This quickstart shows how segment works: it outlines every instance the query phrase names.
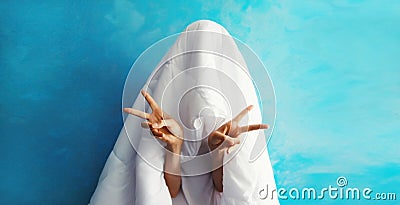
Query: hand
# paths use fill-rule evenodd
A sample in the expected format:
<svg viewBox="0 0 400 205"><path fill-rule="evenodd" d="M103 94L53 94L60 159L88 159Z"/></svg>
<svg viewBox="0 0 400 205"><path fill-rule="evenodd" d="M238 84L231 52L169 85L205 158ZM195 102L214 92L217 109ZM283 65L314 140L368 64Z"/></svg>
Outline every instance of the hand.
<svg viewBox="0 0 400 205"><path fill-rule="evenodd" d="M235 145L240 143L240 140L236 138L241 134L247 132L260 129L267 129L269 125L265 124L256 124L244 126L239 126L240 120L253 108L252 104L239 113L236 117L221 126L213 132L208 136L208 144L211 150L213 150L217 148L222 149L227 149L227 152L229 152L229 148Z"/></svg>
<svg viewBox="0 0 400 205"><path fill-rule="evenodd" d="M177 122L171 117L162 111L161 109L152 97L146 92L142 90L141 92L144 97L149 104L152 110L151 114L143 112L142 111L130 108L124 108L124 112L134 115L147 120L140 125L145 128L149 128L153 135L157 138L167 143L167 147L170 151L174 152L178 152L183 142L183 131L181 127L178 122Z"/></svg>

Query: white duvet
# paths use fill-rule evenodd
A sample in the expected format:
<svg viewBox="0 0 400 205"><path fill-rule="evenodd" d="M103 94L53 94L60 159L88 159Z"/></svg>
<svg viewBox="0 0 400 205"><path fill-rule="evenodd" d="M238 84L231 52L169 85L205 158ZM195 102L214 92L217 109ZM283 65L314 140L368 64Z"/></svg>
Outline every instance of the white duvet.
<svg viewBox="0 0 400 205"><path fill-rule="evenodd" d="M152 136L148 130L142 128L140 124L143 120L134 116L128 116L121 131L113 150L109 156L101 175L96 189L90 200L90 204L95 205L109 204L118 205L215 205L280 204L275 196L271 199L272 190L276 188L272 169L267 150L263 147L266 143L263 131L254 131L240 135L241 143L224 156L223 177L223 192L214 191L210 170L209 156L206 142L208 134L237 114L248 105L254 105L253 109L243 121L243 124L256 124L261 123L261 115L255 89L244 60L234 41L223 27L214 22L203 20L191 24L179 37L152 73L143 89L149 92L165 112L181 123L184 128L184 134L185 142L182 149L181 165L182 181L182 190L176 198L171 199L163 175L163 168L165 156L165 150L162 143ZM150 112L143 97L139 95L134 103L133 108ZM269 196L265 197L265 189L268 185ZM261 152L257 151L257 146L265 149Z"/></svg>

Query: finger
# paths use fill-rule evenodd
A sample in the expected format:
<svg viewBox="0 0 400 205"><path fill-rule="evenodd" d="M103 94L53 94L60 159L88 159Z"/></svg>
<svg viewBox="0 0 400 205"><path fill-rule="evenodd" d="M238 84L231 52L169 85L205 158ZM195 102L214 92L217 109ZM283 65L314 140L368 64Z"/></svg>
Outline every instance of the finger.
<svg viewBox="0 0 400 205"><path fill-rule="evenodd" d="M232 128L232 120L229 121L220 126L216 131L218 131L224 134L227 134L230 128L231 126Z"/></svg>
<svg viewBox="0 0 400 205"><path fill-rule="evenodd" d="M219 140L223 140L226 145L228 146L232 146L236 144L239 144L240 143L240 139L229 137L231 136L225 135L223 134L217 131L216 130L215 135L216 139Z"/></svg>
<svg viewBox="0 0 400 205"><path fill-rule="evenodd" d="M142 122L141 125L142 128L154 128L152 125L152 123L145 121L147 122Z"/></svg>
<svg viewBox="0 0 400 205"><path fill-rule="evenodd" d="M235 138L227 137L224 142L222 146L223 149L224 147L227 148L227 153L229 154L232 147L233 147L237 144L240 144L240 140Z"/></svg>
<svg viewBox="0 0 400 205"><path fill-rule="evenodd" d="M216 132L213 132L213 138L212 140L213 146L217 146L215 148L223 149L228 148L235 145L240 143L240 140L238 139L233 138L227 135L225 135L218 131L214 131Z"/></svg>
<svg viewBox="0 0 400 205"><path fill-rule="evenodd" d="M213 137L217 140L225 140L227 137L228 136L218 131L215 131L213 134L215 135Z"/></svg>
<svg viewBox="0 0 400 205"><path fill-rule="evenodd" d="M164 133L161 132L157 129L152 129L152 131L154 135L154 136L163 141L167 143L169 143L169 140Z"/></svg>
<svg viewBox="0 0 400 205"><path fill-rule="evenodd" d="M161 128L165 126L165 127L169 128L173 126L173 124L176 124L173 119L165 119L167 120L162 120L158 123L153 123L153 127L156 128Z"/></svg>
<svg viewBox="0 0 400 205"><path fill-rule="evenodd" d="M146 119L148 120L150 116L150 114L134 109L130 108L124 108L123 110L124 112L129 114L134 115L141 118Z"/></svg>
<svg viewBox="0 0 400 205"><path fill-rule="evenodd" d="M234 121L238 122L250 111L253 107L253 105L251 105L247 107L238 114L232 121Z"/></svg>
<svg viewBox="0 0 400 205"><path fill-rule="evenodd" d="M233 146L240 143L240 141L236 142L238 143L233 144L233 145L228 147L227 150L227 154L229 154L231 150L232 149L236 146Z"/></svg>
<svg viewBox="0 0 400 205"><path fill-rule="evenodd" d="M167 126L167 122L165 120L161 120L161 122L157 123L153 123L153 127L156 128L161 128L165 126Z"/></svg>
<svg viewBox="0 0 400 205"><path fill-rule="evenodd" d="M228 131L228 126L225 126L223 132L222 132L225 136Z"/></svg>
<svg viewBox="0 0 400 205"><path fill-rule="evenodd" d="M158 109L158 105L155 101L150 95L150 94L143 90L141 92L143 96L144 96L146 100L149 104L151 108L154 111L157 107Z"/></svg>
<svg viewBox="0 0 400 205"><path fill-rule="evenodd" d="M163 137L163 133L158 130L159 129L151 128L150 130L154 136L159 137Z"/></svg>
<svg viewBox="0 0 400 205"><path fill-rule="evenodd" d="M262 129L268 129L269 127L269 125L265 124L252 124L254 125L243 126L239 128L239 133L249 132L250 131Z"/></svg>
<svg viewBox="0 0 400 205"><path fill-rule="evenodd" d="M162 114L164 119L168 119L172 118L170 115L164 112Z"/></svg>
<svg viewBox="0 0 400 205"><path fill-rule="evenodd" d="M240 139L234 138L228 136L227 138L226 136L225 142L228 147L232 146L236 144L239 144L240 143Z"/></svg>

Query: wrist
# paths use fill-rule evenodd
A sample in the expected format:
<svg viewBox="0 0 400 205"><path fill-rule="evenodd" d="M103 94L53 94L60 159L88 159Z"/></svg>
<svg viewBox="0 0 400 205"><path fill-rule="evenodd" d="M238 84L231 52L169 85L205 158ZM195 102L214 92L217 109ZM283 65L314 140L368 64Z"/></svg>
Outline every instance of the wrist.
<svg viewBox="0 0 400 205"><path fill-rule="evenodd" d="M178 141L168 144L167 144L166 148L171 152L175 154L180 154L183 141L181 140L176 140Z"/></svg>

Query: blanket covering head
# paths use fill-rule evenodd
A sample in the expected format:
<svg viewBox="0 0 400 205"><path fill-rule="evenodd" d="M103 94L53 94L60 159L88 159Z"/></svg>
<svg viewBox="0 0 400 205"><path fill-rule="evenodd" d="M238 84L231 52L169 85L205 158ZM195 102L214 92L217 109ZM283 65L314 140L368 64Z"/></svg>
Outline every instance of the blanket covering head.
<svg viewBox="0 0 400 205"><path fill-rule="evenodd" d="M149 92L162 109L182 125L185 141L182 148L181 163L182 189L178 196L172 199L169 194L163 175L163 169L166 150L163 143L152 136L149 131L140 126L143 119L133 116L128 116L125 120L124 126L102 172L96 189L90 201L92 205L109 204L120 205L124 204L145 205L171 204L176 205L212 205L279 204L275 191L276 187L268 153L265 149L266 142L263 131L252 131L239 136L241 143L235 147L232 152L225 154L223 169L223 192L218 192L214 189L210 171L219 167L212 167L210 161L211 154L207 146L207 136L223 123L229 120L250 104L255 106L242 121L243 125L261 123L261 113L254 85L246 64L234 40L222 26L214 22L202 19L191 24L179 36L174 44L162 59L148 79L143 89ZM138 95L132 107L150 113L150 109L142 96Z"/></svg>

